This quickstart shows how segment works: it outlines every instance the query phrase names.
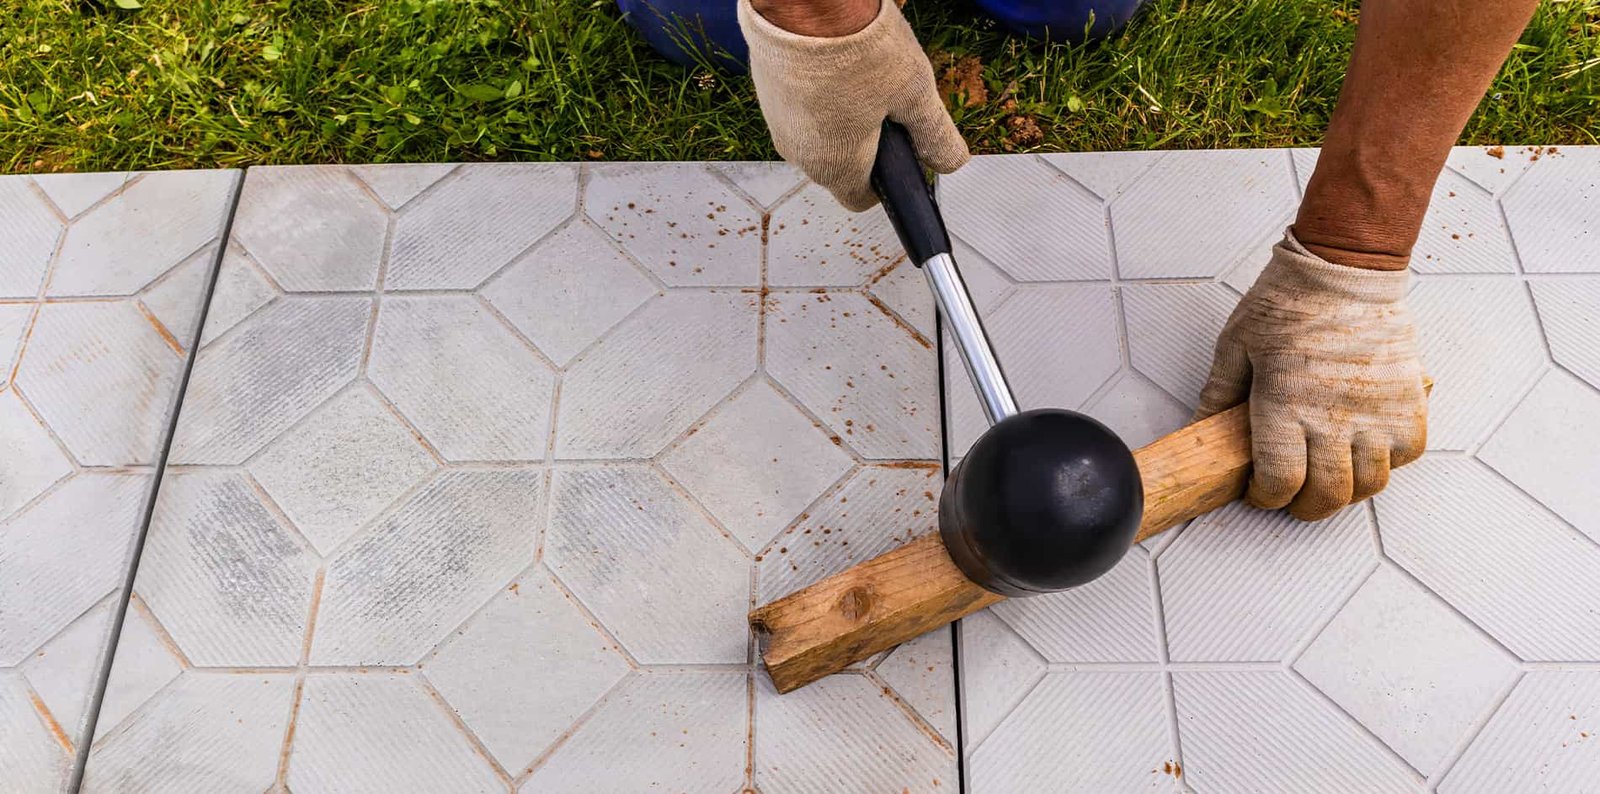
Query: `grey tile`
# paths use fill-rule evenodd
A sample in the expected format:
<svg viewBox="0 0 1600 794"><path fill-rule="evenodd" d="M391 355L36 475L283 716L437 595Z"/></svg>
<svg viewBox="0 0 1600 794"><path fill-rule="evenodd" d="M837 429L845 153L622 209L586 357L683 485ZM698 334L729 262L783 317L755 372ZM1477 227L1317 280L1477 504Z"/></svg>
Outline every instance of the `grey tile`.
<svg viewBox="0 0 1600 794"><path fill-rule="evenodd" d="M1600 272L1600 147L1566 147L1557 155L1547 156L1530 166L1526 174L1506 194L1502 202L1523 268L1529 273Z"/></svg>
<svg viewBox="0 0 1600 794"><path fill-rule="evenodd" d="M880 209L854 214L842 208L825 189L812 183L772 211L768 227L769 241L767 265L768 281L772 286L793 287L858 286L899 262L904 254L887 218Z"/></svg>
<svg viewBox="0 0 1600 794"><path fill-rule="evenodd" d="M1071 590L1004 602L991 609L1047 660L1056 663L1089 662L1154 662L1159 659L1153 609L1154 601L1148 556L1140 549L1131 550L1118 565L1094 581Z"/></svg>
<svg viewBox="0 0 1600 794"><path fill-rule="evenodd" d="M758 206L770 208L781 198L805 181L804 175L795 167L783 162L746 161L713 163L709 166L726 177L755 201Z"/></svg>
<svg viewBox="0 0 1600 794"><path fill-rule="evenodd" d="M49 284L50 296L121 295L134 294L218 236L229 207L230 192L236 180L236 173L225 171L178 171L145 173L114 198L75 220L66 232Z"/></svg>
<svg viewBox="0 0 1600 794"><path fill-rule="evenodd" d="M1416 318L1422 362L1435 384L1429 400L1428 443L1429 449L1467 450L1480 441L1496 419L1505 415L1547 365L1532 304L1524 285L1512 277L1447 280L1423 280L1414 287L1408 299Z"/></svg>
<svg viewBox="0 0 1600 794"><path fill-rule="evenodd" d="M382 207L368 198L357 182L342 168L335 166L293 166L252 169L242 191L232 226L232 237L284 289L290 291L365 291L375 287L390 220Z"/></svg>
<svg viewBox="0 0 1600 794"><path fill-rule="evenodd" d="M1530 284L1540 322L1554 361L1595 387L1600 389L1600 278L1584 278L1580 280L1543 281Z"/></svg>
<svg viewBox="0 0 1600 794"><path fill-rule="evenodd" d="M349 169L364 183L391 209L399 209L416 196L458 167L451 164L387 164L377 165L354 166Z"/></svg>
<svg viewBox="0 0 1600 794"><path fill-rule="evenodd" d="M1581 790L1600 773L1600 675L1592 671L1551 671L1533 671L1525 675L1438 789L1445 792L1496 792L1528 786L1532 782L1552 791Z"/></svg>
<svg viewBox="0 0 1600 794"><path fill-rule="evenodd" d="M965 241L1006 274L1019 281L1084 280L1110 278L1112 267L1104 205L1098 196L1031 154L980 158L939 182L939 195L952 233Z"/></svg>
<svg viewBox="0 0 1600 794"><path fill-rule="evenodd" d="M120 188L135 175L127 172L51 174L34 175L32 179L46 194L64 217L71 218L79 215Z"/></svg>
<svg viewBox="0 0 1600 794"><path fill-rule="evenodd" d="M1545 376L1478 453L1478 457L1565 519L1569 523L1600 544L1600 490L1593 487L1594 472L1600 472L1600 391L1560 371L1552 371Z"/></svg>
<svg viewBox="0 0 1600 794"><path fill-rule="evenodd" d="M43 197L34 191L27 178L19 176L0 177L0 218L6 219L0 225L0 297L15 298L32 298L38 293L51 258L63 230L63 225Z"/></svg>
<svg viewBox="0 0 1600 794"><path fill-rule="evenodd" d="M761 215L699 163L670 164L610 164L591 167L585 205L587 215L668 286L738 286L759 281L762 228Z"/></svg>

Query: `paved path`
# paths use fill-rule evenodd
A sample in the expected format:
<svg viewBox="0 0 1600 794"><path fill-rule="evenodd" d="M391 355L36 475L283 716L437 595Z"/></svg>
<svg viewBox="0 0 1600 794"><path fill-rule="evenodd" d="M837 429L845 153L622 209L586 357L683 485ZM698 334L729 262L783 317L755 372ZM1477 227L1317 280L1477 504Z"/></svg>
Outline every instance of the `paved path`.
<svg viewBox="0 0 1600 794"><path fill-rule="evenodd" d="M895 791L1582 790L1600 767L1600 320L1600 149L1458 151L1440 182L1417 256L1415 306L1435 387L1429 457L1396 475L1388 493L1316 526L1233 506L1148 542L1103 580L1075 592L1003 605L794 694L777 697L759 672L742 617L748 608L931 530L943 456L958 457L982 427L971 392L949 359L942 408L931 300L878 212L850 217L784 167L763 164L517 165L250 168L223 247L217 240L231 205L235 172L0 179L0 358L9 364L0 415L0 778L46 793L69 785L128 578L134 578L85 772L85 791ZM1183 423L1205 373L1215 332L1290 217L1314 151L982 157L940 187L962 263L1025 406L1080 407L1140 444ZM135 573L132 557L163 450L169 451ZM174 396L199 343L170 444Z"/></svg>

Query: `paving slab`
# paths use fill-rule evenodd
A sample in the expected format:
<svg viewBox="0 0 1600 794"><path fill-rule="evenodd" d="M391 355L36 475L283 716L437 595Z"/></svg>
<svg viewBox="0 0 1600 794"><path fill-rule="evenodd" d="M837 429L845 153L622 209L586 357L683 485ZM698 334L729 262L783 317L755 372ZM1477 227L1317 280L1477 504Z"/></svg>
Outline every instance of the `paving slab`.
<svg viewBox="0 0 1600 794"><path fill-rule="evenodd" d="M238 171L0 176L0 781L8 792L68 791L79 749L87 739L123 590L132 573L133 556L153 490L181 379L196 335ZM142 652L137 640L123 645L130 659Z"/></svg>
<svg viewBox="0 0 1600 794"><path fill-rule="evenodd" d="M252 168L246 178L152 520L83 789L244 791L957 791L959 784L952 632L935 633L803 691L779 698L759 671L744 616L750 607L932 530L939 482L940 414L931 302L879 214L844 214L788 167L769 164L399 166Z"/></svg>
<svg viewBox="0 0 1600 794"><path fill-rule="evenodd" d="M1152 539L1101 580L1072 592L1004 603L959 624L965 781L970 792L1185 790L1496 791L1581 789L1600 764L1600 505L1593 496L1600 440L1600 323L1600 147L1454 150L1441 177L1417 249L1413 294L1425 364L1434 378L1428 457L1401 471L1378 499L1313 525L1236 504ZM1316 150L981 157L940 185L958 256L1023 406L1083 409L1138 446L1185 424L1209 369L1216 331L1264 264L1315 164ZM985 426L971 389L946 344L947 452L958 459ZM1033 206L1067 207L1049 222L1012 212L1020 188Z"/></svg>

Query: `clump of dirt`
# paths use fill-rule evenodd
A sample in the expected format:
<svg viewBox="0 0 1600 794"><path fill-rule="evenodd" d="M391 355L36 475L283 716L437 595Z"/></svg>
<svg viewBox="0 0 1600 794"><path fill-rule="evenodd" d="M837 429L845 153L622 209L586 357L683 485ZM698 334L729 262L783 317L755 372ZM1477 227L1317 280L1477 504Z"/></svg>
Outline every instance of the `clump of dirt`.
<svg viewBox="0 0 1600 794"><path fill-rule="evenodd" d="M1020 150L1039 145L1043 142L1044 136L1036 120L1031 116L1024 114L1015 114L1007 117L1004 122L1007 132L1004 141L1008 148L1015 150Z"/></svg>
<svg viewBox="0 0 1600 794"><path fill-rule="evenodd" d="M951 53L935 50L930 57L938 74L937 87L947 106L952 109L957 106L974 107L986 104L989 100L989 91L982 78L983 64L979 56L969 55L958 57Z"/></svg>
<svg viewBox="0 0 1600 794"><path fill-rule="evenodd" d="M1505 155L1505 150L1503 146L1497 145L1487 149L1486 152L1488 155L1497 159L1503 159Z"/></svg>

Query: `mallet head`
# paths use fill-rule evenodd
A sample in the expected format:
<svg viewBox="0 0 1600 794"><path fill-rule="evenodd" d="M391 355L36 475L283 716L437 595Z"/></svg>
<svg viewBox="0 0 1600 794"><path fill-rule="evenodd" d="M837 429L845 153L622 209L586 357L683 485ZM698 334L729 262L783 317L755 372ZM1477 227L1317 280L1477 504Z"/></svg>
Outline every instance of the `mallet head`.
<svg viewBox="0 0 1600 794"><path fill-rule="evenodd" d="M1024 412L1005 418L982 435L948 477L940 499L939 520L942 541L965 576L987 589L1012 597L1059 591L1087 583L1114 567L1131 545L1140 524L1144 497L1138 467L1130 450L1114 432L1092 418L1067 410L1044 409Z"/></svg>

